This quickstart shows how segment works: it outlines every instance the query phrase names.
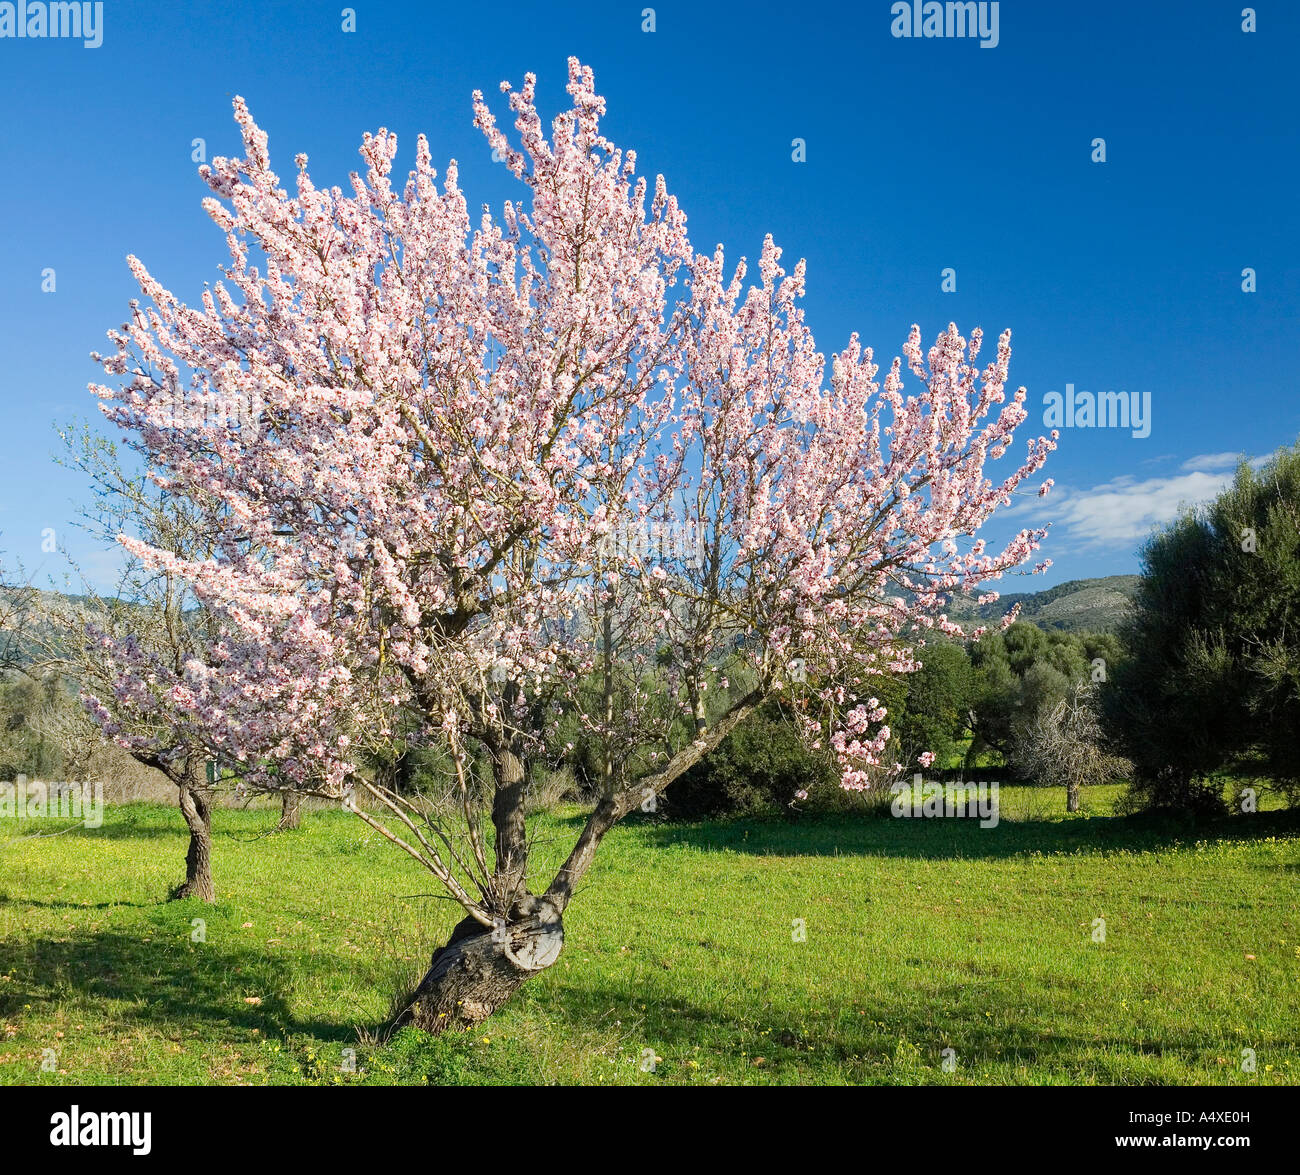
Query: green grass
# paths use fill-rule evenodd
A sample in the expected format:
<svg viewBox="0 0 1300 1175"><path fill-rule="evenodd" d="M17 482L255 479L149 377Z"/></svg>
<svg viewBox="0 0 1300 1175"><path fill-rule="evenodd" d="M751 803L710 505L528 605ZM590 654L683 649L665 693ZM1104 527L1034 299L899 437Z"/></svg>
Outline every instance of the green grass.
<svg viewBox="0 0 1300 1175"><path fill-rule="evenodd" d="M272 834L276 812L218 810L215 867L220 904L166 902L186 845L178 812L149 804L109 808L103 828L33 838L57 823L0 820L0 1083L818 1083L1283 1084L1300 1079L1300 909L1300 823L1293 814L1267 812L1191 832L1109 817L1114 791L1094 788L1082 816L1065 820L1060 792L1006 788L1001 825L986 832L965 820L835 819L670 826L643 823L614 830L566 917L567 944L561 959L479 1032L430 1040L408 1027L380 1044L373 1034L457 917L431 879L346 812L312 813L298 833ZM581 813L567 808L542 820L537 854L552 865L571 843ZM1256 1050L1256 1072L1241 1071L1244 1048ZM206 942L192 942L194 918L206 920ZM943 1072L941 1050L955 1050L956 1071ZM1105 918L1105 943L1092 941L1095 918ZM357 1073L344 1071L345 1049L355 1049Z"/></svg>

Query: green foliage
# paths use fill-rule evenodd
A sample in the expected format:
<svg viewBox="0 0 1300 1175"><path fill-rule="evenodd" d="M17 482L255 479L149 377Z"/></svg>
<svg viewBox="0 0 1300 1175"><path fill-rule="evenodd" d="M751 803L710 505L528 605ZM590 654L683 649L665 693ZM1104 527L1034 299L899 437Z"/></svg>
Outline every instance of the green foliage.
<svg viewBox="0 0 1300 1175"><path fill-rule="evenodd" d="M1106 675L1123 660L1123 644L1112 634L1042 630L1025 621L1017 621L1003 633L991 633L970 648L974 675L971 691L976 721L972 754L985 747L994 749L1006 760L1025 759L1022 745L1040 714L1066 700L1077 685L1093 680L1095 668Z"/></svg>
<svg viewBox="0 0 1300 1175"><path fill-rule="evenodd" d="M38 680L23 675L0 683L0 780L13 780L21 773L32 779L51 780L63 778L65 758L60 742L47 732L48 719L75 704L62 680L53 674Z"/></svg>
<svg viewBox="0 0 1300 1175"><path fill-rule="evenodd" d="M947 767L957 754L968 727L968 714L974 700L975 674L968 656L962 647L946 641L929 644L919 652L922 669L905 676L906 693L905 704L896 718L892 713L888 720L907 759L906 766L913 766L919 753L929 751L935 753L937 766Z"/></svg>
<svg viewBox="0 0 1300 1175"><path fill-rule="evenodd" d="M713 752L667 788L660 806L668 818L694 820L723 815L759 815L788 810L796 792L835 786L835 770L826 757L808 751L795 726L794 719L777 700L771 700L738 726Z"/></svg>
<svg viewBox="0 0 1300 1175"><path fill-rule="evenodd" d="M1243 461L1231 487L1206 507L1186 512L1152 540L1143 551L1144 571L1131 618L1121 635L1131 655L1103 691L1104 711L1122 750L1137 768L1136 793L1147 806L1216 808L1220 802L1210 777L1225 770L1254 771L1270 777L1294 796L1300 789L1300 548L1300 448L1282 450L1258 473Z"/></svg>
<svg viewBox="0 0 1300 1175"><path fill-rule="evenodd" d="M1058 668L1049 660L1044 659L1031 664L1021 679L1018 720L1031 720L1040 710L1052 707L1067 697L1074 681L1079 680L1081 675L1072 677Z"/></svg>
<svg viewBox="0 0 1300 1175"><path fill-rule="evenodd" d="M661 764L662 746L639 745L629 753L615 752L612 764L606 764L611 755L602 738L589 730L580 717L581 713L600 714L605 706L603 675L593 671L578 686L578 705L566 704L547 736L546 765L549 770L567 769L573 776L577 793L587 797L598 795L607 786L606 765L623 781L651 773ZM688 744L692 731L683 714L675 707L663 672L671 667L671 651L665 647L656 653L655 668L636 678L620 673L614 677L612 709L617 713L628 701L629 691L636 690L646 694L643 703L662 725L675 748ZM739 696L734 685L730 692L716 687L706 695L706 713L712 722ZM731 665L725 661L719 675Z"/></svg>
<svg viewBox="0 0 1300 1175"><path fill-rule="evenodd" d="M922 668L911 674L879 677L871 691L886 708L892 739L886 760L902 762L907 771L915 770L920 752L933 751L937 769L956 765L965 751L970 766L987 747L1010 759L1040 713L1064 701L1078 684L1090 680L1096 658L1111 666L1122 662L1122 648L1115 635L1042 630L1020 621L1002 633L993 633L969 647L938 639L917 651ZM837 773L824 755L807 750L790 715L771 702L668 790L661 812L669 818L691 819L787 810L796 790L811 793L805 808L836 810ZM572 737L579 773L599 759L578 733ZM848 804L850 810L863 810L860 800Z"/></svg>

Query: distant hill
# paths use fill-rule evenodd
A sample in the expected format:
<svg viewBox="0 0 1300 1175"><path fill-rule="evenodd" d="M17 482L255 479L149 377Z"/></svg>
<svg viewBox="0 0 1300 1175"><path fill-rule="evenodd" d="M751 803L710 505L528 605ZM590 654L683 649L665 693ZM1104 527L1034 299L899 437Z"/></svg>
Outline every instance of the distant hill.
<svg viewBox="0 0 1300 1175"><path fill-rule="evenodd" d="M28 665L44 656L42 646L52 644L59 632L50 615L66 610L74 610L92 603L90 597L51 590L0 585L0 663L21 666ZM132 603L119 602L121 607L132 608ZM113 602L109 596L103 603Z"/></svg>
<svg viewBox="0 0 1300 1175"><path fill-rule="evenodd" d="M1020 603L1020 617L1042 628L1069 631L1114 632L1128 610L1139 580L1138 575L1119 575L1070 581L1038 592L1005 594L993 604L978 606L969 597L952 600L947 610L952 619L967 626L975 624L996 624L1015 604ZM32 660L33 641L19 639L15 660L21 664ZM13 590L0 586L0 609L13 598ZM57 597L60 593L40 592L41 598Z"/></svg>
<svg viewBox="0 0 1300 1175"><path fill-rule="evenodd" d="M998 621L1016 604L1020 604L1020 617L1042 628L1075 631L1114 632L1131 606L1139 580L1138 575L1118 575L1071 581L1037 592L1003 594L994 604L978 606L970 599L954 600L949 609L950 617L960 622L978 621L989 623Z"/></svg>
<svg viewBox="0 0 1300 1175"><path fill-rule="evenodd" d="M0 585L0 662L9 665L26 665L37 659L42 639L52 636L53 630L48 620L41 615L44 610L54 608L63 602L79 602L84 598L40 589L16 588Z"/></svg>

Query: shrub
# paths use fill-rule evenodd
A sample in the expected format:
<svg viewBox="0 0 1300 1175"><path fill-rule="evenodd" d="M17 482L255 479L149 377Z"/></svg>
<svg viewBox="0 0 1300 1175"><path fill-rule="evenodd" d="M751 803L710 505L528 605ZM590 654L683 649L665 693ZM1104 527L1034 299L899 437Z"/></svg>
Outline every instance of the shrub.
<svg viewBox="0 0 1300 1175"><path fill-rule="evenodd" d="M1102 694L1108 720L1121 749L1136 765L1135 803L1157 808L1187 806L1191 811L1222 810L1223 800L1213 776L1230 770L1270 776L1290 795L1299 776L1294 749L1300 736L1300 644L1296 619L1300 609L1300 446L1279 451L1259 472L1243 461L1231 486L1210 504L1185 512L1148 543L1143 553L1144 570L1132 613L1122 635L1131 654Z"/></svg>
<svg viewBox="0 0 1300 1175"><path fill-rule="evenodd" d="M793 815L790 805L797 791L834 786L837 774L828 760L806 749L795 728L793 719L778 701L770 701L737 728L708 756L670 786L660 801L660 810L667 818L692 820L723 816L771 814L779 811Z"/></svg>

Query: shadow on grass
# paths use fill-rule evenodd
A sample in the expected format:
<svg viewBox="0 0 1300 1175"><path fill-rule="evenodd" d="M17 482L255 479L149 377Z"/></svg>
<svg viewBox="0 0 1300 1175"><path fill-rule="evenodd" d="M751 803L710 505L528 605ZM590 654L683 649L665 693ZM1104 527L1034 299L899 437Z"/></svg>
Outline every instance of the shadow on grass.
<svg viewBox="0 0 1300 1175"><path fill-rule="evenodd" d="M343 1043L355 1041L357 1022L297 1017L292 1010L294 985L317 975L336 975L345 964L336 958L310 954L276 955L255 944L222 947L218 941L195 944L188 941L189 919L212 911L198 903L182 902L167 907L183 915L184 937L168 926L142 927L135 932L109 931L7 941L4 954L5 968L12 968L15 980L0 987L0 1018L40 1018L44 1008L72 1000L116 1005L102 1008L103 1019L156 1027L210 1025L220 1036L223 1029L248 1033L255 1028L266 1037L299 1033ZM379 985L392 977L377 973L360 977ZM224 932L210 934L218 940Z"/></svg>
<svg viewBox="0 0 1300 1175"><path fill-rule="evenodd" d="M1088 1033L1071 1010L1085 980L1068 977L1047 990L1026 991L1020 975L991 976L983 965L959 983L916 982L891 997L874 993L841 1006L808 1008L798 993L771 992L755 1002L738 993L704 1004L674 989L674 979L597 983L567 982L558 971L549 982L526 986L510 1005L526 1016L540 1014L546 1027L577 1040L611 1031L633 1057L650 1047L679 1064L696 1055L707 1074L720 1057L746 1065L763 1056L761 1080L834 1080L911 1084L943 1081L941 1049L955 1048L963 1077L987 1066L1026 1068L1025 1081L1083 1076L1092 1082L1153 1080L1134 1075L1134 1066L1163 1055L1193 1065L1217 1044L1212 1033L1182 1022L1124 1037L1112 1026ZM270 954L258 943L221 944L235 935L213 914L212 942L191 945L184 932L208 908L189 902L170 905L160 921L122 930L8 942L4 962L15 982L0 985L0 1019L41 1019L58 1005L81 1003L75 1014L97 1017L105 1025L172 1030L201 1028L208 1039L248 1039L256 1029L264 1039L301 1034L342 1045L356 1042L355 1023L294 1015L295 984L360 964L308 953ZM352 977L366 986L389 986L393 975L377 966ZM447 1046L430 1040L422 1045L441 1057ZM495 1079L512 1081L519 1076L503 1069Z"/></svg>
<svg viewBox="0 0 1300 1175"><path fill-rule="evenodd" d="M0 846L11 841L47 838L111 841L145 839L176 839L183 847L188 839L189 833L179 808L156 805L128 805L116 810L106 809L103 823L95 827L89 827L75 820L52 817L42 817L6 825L9 830L24 825L23 830L0 841ZM222 820L222 811L218 810L214 816L212 832L215 840L223 838L252 839L275 830L279 813L266 809L264 820L252 821L245 819L228 823Z"/></svg>
<svg viewBox="0 0 1300 1175"><path fill-rule="evenodd" d="M1020 982L972 978L968 981L900 991L896 1000L866 999L839 1008L812 1013L791 1003L705 1007L668 992L650 993L633 986L573 987L562 984L529 993L533 1008L576 1034L617 1026L625 1047L636 1054L649 1047L677 1062L695 1056L707 1071L712 1056L723 1054L756 1069L755 1058L763 1058L756 1080L816 1081L819 1077L870 1084L968 1082L981 1068L1026 1069L1021 1081L1040 1084L1049 1079L1073 1084L1079 1078L1103 1084L1166 1084L1159 1078L1135 1073L1134 1067L1165 1056L1193 1069L1222 1044L1214 1033L1183 1022L1124 1037L1113 1030L1086 1031L1050 991L1028 994ZM961 1072L953 1079L943 1072L943 1050L952 1048Z"/></svg>
<svg viewBox="0 0 1300 1175"><path fill-rule="evenodd" d="M64 900L46 900L12 895L0 890L0 907L58 909L68 909L84 911L133 907L138 908L152 907L157 904L153 901L110 900L94 903L80 902Z"/></svg>
<svg viewBox="0 0 1300 1175"><path fill-rule="evenodd" d="M742 820L683 825L637 822L637 834L654 847L689 846L701 850L779 856L818 856L855 855L928 859L1004 859L1036 853L1045 855L1129 851L1158 851L1197 842L1214 843L1300 835L1300 810L1286 810L1198 823L1144 816L1028 821L1003 820L993 827L983 829L975 818L807 817L796 822L778 820Z"/></svg>

